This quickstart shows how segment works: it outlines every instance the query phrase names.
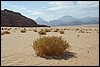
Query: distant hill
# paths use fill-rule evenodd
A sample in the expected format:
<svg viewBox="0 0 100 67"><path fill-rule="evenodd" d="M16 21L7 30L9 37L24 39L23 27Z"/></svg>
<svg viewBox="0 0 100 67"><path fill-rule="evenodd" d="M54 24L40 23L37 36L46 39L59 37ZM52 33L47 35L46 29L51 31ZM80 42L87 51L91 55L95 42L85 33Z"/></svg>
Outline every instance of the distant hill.
<svg viewBox="0 0 100 67"><path fill-rule="evenodd" d="M89 24L99 24L99 18L97 17L90 17L76 18L72 17L72 16L71 16L68 15L64 16L55 20L53 20L49 21L50 24L54 26L63 26L72 25L76 25Z"/></svg>
<svg viewBox="0 0 100 67"><path fill-rule="evenodd" d="M14 12L10 10L4 9L5 10L1 10L1 26L5 26L18 27L39 27L43 26L43 27L48 25L40 25L38 24L33 20L24 16L17 12Z"/></svg>
<svg viewBox="0 0 100 67"><path fill-rule="evenodd" d="M48 25L49 25L47 21L46 21L40 17L38 17L35 21L38 23L36 24Z"/></svg>

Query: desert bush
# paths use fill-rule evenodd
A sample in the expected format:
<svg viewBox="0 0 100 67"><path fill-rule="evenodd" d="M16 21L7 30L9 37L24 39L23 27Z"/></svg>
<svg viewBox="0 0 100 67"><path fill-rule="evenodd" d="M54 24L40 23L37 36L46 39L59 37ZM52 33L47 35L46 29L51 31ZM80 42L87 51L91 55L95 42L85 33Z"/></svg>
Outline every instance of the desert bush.
<svg viewBox="0 0 100 67"><path fill-rule="evenodd" d="M45 29L46 32L51 32L51 29Z"/></svg>
<svg viewBox="0 0 100 67"><path fill-rule="evenodd" d="M69 45L69 43L65 40L61 38L63 37L51 36L44 36L42 37L41 37L35 41L33 42L33 46L32 46L35 51L36 55L39 56L43 57L44 56L58 56L62 54L66 51L68 51L65 49L68 49Z"/></svg>
<svg viewBox="0 0 100 67"><path fill-rule="evenodd" d="M61 34L64 34L64 30L59 30L60 35Z"/></svg>
<svg viewBox="0 0 100 67"><path fill-rule="evenodd" d="M85 33L85 31L84 30L80 30L81 33Z"/></svg>
<svg viewBox="0 0 100 67"><path fill-rule="evenodd" d="M32 30L35 32L37 32L37 30L35 29Z"/></svg>
<svg viewBox="0 0 100 67"><path fill-rule="evenodd" d="M3 34L10 34L10 32L8 31L4 31Z"/></svg>
<svg viewBox="0 0 100 67"><path fill-rule="evenodd" d="M66 30L66 28L63 29Z"/></svg>
<svg viewBox="0 0 100 67"><path fill-rule="evenodd" d="M47 34L46 33L46 31L42 29L39 31L38 30L38 34L43 35Z"/></svg>
<svg viewBox="0 0 100 67"><path fill-rule="evenodd" d="M26 33L26 30L21 30L20 29L21 33Z"/></svg>
<svg viewBox="0 0 100 67"><path fill-rule="evenodd" d="M58 29L54 29L54 32L58 32L60 30Z"/></svg>
<svg viewBox="0 0 100 67"><path fill-rule="evenodd" d="M79 35L76 36L79 37Z"/></svg>
<svg viewBox="0 0 100 67"><path fill-rule="evenodd" d="M1 35L4 35L4 33L5 32L1 31Z"/></svg>

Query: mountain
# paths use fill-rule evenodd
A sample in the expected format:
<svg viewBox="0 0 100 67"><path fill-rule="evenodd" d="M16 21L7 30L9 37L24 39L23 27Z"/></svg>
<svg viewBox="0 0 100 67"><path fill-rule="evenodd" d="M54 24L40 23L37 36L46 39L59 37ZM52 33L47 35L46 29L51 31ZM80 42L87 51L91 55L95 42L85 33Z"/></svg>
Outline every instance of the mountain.
<svg viewBox="0 0 100 67"><path fill-rule="evenodd" d="M55 25L66 24L72 23L72 21L76 21L76 18L75 18L71 16L68 15L64 16L55 20L52 20L48 22L52 25Z"/></svg>
<svg viewBox="0 0 100 67"><path fill-rule="evenodd" d="M4 9L5 10L1 10L1 26L5 26L18 27L36 27L40 26L38 27L45 26L47 25L40 25L38 24L33 20L24 16L21 14L17 12L14 12L10 10Z"/></svg>
<svg viewBox="0 0 100 67"><path fill-rule="evenodd" d="M91 17L87 16L89 17L85 17L78 19L84 24L99 24L99 17Z"/></svg>
<svg viewBox="0 0 100 67"><path fill-rule="evenodd" d="M97 17L90 17L76 18L72 17L72 16L67 15L65 16L64 16L55 20L53 20L49 21L50 24L54 26L62 26L71 25L75 25L88 24L99 24L99 18Z"/></svg>
<svg viewBox="0 0 100 67"><path fill-rule="evenodd" d="M35 21L38 23L36 24L48 25L49 25L47 21L46 21L40 17L38 17Z"/></svg>

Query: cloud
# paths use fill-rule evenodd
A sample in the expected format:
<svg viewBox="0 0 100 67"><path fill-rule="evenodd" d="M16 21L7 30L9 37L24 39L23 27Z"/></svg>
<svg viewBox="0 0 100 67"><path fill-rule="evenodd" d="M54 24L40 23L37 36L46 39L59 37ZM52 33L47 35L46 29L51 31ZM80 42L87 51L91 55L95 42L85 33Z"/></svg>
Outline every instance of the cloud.
<svg viewBox="0 0 100 67"><path fill-rule="evenodd" d="M46 10L52 10L52 11L56 10L67 9L71 9L76 8L77 9L78 8L83 9L81 8L86 8L90 7L99 6L99 1L59 1L61 2L57 1L52 1L54 2L49 2L48 4L49 8Z"/></svg>
<svg viewBox="0 0 100 67"><path fill-rule="evenodd" d="M38 12L31 12L30 16L31 15L42 15L44 13Z"/></svg>
<svg viewBox="0 0 100 67"><path fill-rule="evenodd" d="M58 2L60 1L53 1L55 2L50 2L47 4L51 7L46 10L59 10L65 8L70 8L71 6L72 4L73 6L73 2L71 1L64 1Z"/></svg>
<svg viewBox="0 0 100 67"><path fill-rule="evenodd" d="M81 8L85 8L90 7L99 6L99 1L83 1L85 2L82 1L78 1L77 4L78 7Z"/></svg>

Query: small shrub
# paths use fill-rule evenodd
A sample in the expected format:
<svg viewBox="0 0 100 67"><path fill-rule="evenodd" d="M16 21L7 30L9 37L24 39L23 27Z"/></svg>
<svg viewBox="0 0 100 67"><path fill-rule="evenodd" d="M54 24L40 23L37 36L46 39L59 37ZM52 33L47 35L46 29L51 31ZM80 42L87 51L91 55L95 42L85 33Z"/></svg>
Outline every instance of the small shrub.
<svg viewBox="0 0 100 67"><path fill-rule="evenodd" d="M1 31L1 35L4 35L4 32Z"/></svg>
<svg viewBox="0 0 100 67"><path fill-rule="evenodd" d="M81 33L85 33L85 31L84 30L80 30Z"/></svg>
<svg viewBox="0 0 100 67"><path fill-rule="evenodd" d="M61 34L64 34L64 30L59 30L60 35Z"/></svg>
<svg viewBox="0 0 100 67"><path fill-rule="evenodd" d="M51 29L45 29L46 32L51 32Z"/></svg>
<svg viewBox="0 0 100 67"><path fill-rule="evenodd" d="M58 32L60 30L58 29L54 29L54 32Z"/></svg>
<svg viewBox="0 0 100 67"><path fill-rule="evenodd" d="M43 35L47 34L46 33L44 30L40 30L38 33L38 34Z"/></svg>
<svg viewBox="0 0 100 67"><path fill-rule="evenodd" d="M20 29L21 33L26 33L26 30L21 30Z"/></svg>
<svg viewBox="0 0 100 67"><path fill-rule="evenodd" d="M32 46L35 51L37 56L42 56L40 57L49 56L58 56L62 54L66 51L67 48L68 50L69 44L66 40L61 39L63 38L62 37L52 36L45 36L41 37L35 41L33 42L33 46Z"/></svg>
<svg viewBox="0 0 100 67"><path fill-rule="evenodd" d="M37 30L35 29L32 31L37 32Z"/></svg>
<svg viewBox="0 0 100 67"><path fill-rule="evenodd" d="M78 35L77 35L78 37L80 36Z"/></svg>
<svg viewBox="0 0 100 67"><path fill-rule="evenodd" d="M3 34L10 34L10 32L8 31L4 31Z"/></svg>

